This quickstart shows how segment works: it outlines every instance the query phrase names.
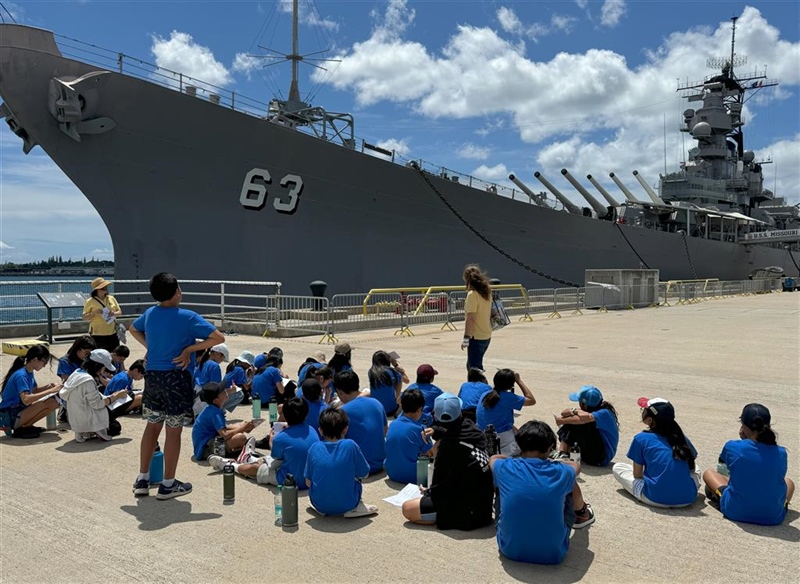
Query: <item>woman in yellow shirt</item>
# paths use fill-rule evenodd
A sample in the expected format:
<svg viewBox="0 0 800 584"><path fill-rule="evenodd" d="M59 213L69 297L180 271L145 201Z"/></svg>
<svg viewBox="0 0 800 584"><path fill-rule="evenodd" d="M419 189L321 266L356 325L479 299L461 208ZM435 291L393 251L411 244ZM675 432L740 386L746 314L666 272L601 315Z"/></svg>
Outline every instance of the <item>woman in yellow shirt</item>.
<svg viewBox="0 0 800 584"><path fill-rule="evenodd" d="M484 370L483 357L490 343L492 331L491 320L491 310L492 296L490 283L485 273L476 265L469 265L464 269L463 278L468 290L465 303L465 316L466 314L464 337L461 346L462 350L467 349L467 370L474 368Z"/></svg>
<svg viewBox="0 0 800 584"><path fill-rule="evenodd" d="M99 276L93 280L91 296L84 304L83 315L84 320L90 321L89 333L94 340L98 349L104 349L111 352L119 345L119 341L116 330L116 318L120 316L122 312L115 298L107 292L112 283Z"/></svg>

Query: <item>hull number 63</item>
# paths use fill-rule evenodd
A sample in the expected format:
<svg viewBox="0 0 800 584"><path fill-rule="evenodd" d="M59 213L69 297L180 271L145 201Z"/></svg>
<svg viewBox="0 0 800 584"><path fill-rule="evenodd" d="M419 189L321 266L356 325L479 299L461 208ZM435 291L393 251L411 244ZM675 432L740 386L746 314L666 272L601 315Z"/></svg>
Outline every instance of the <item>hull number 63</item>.
<svg viewBox="0 0 800 584"><path fill-rule="evenodd" d="M268 195L267 185L272 184L272 179L268 170L264 169L254 168L246 174L240 196L240 204L247 209L258 210L262 209L266 204ZM289 191L273 198L273 208L280 213L292 214L296 211L299 199L303 189L303 181L300 176L293 174L288 174L280 180L279 184L282 189Z"/></svg>

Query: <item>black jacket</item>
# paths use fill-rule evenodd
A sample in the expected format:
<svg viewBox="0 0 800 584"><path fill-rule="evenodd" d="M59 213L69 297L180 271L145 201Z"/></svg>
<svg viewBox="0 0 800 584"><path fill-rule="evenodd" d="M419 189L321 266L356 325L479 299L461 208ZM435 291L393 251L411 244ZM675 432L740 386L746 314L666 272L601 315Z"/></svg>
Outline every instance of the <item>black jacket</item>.
<svg viewBox="0 0 800 584"><path fill-rule="evenodd" d="M437 514L436 527L443 529L473 530L491 523L494 491L492 474L488 462L489 458L486 452L484 434L473 421L463 417L452 423L435 425L433 438L438 440L437 452L431 486L429 492Z"/></svg>

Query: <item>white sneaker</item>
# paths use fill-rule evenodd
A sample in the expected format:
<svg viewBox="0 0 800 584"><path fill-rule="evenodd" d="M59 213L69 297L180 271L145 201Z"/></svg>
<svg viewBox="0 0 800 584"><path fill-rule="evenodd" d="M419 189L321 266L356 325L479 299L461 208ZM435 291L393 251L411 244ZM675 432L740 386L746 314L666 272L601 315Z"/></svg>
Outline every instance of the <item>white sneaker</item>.
<svg viewBox="0 0 800 584"><path fill-rule="evenodd" d="M343 514L343 517L348 518L354 518L368 516L373 515L378 513L378 508L373 505L367 505L362 502L364 501L360 501L357 507Z"/></svg>
<svg viewBox="0 0 800 584"><path fill-rule="evenodd" d="M104 430L99 430L95 431L95 435L99 438L104 441L111 441L112 437L107 433L107 430L103 429Z"/></svg>
<svg viewBox="0 0 800 584"><path fill-rule="evenodd" d="M211 467L218 471L222 471L224 467L228 464L233 464L235 461L232 459L225 458L217 455L210 455L207 460Z"/></svg>
<svg viewBox="0 0 800 584"><path fill-rule="evenodd" d="M237 457L237 462L242 463L249 463L252 457L254 458L255 445L256 441L255 437L251 436L247 440L238 458Z"/></svg>

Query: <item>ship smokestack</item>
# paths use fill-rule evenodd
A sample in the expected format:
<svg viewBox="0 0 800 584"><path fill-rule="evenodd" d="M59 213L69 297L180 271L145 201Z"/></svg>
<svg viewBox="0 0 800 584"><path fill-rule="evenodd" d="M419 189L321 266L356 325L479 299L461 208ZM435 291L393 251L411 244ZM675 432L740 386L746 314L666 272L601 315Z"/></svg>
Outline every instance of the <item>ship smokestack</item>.
<svg viewBox="0 0 800 584"><path fill-rule="evenodd" d="M562 204L568 212L580 215L582 215L581 209L573 203L566 197L544 177L542 176L540 172L536 171L534 175Z"/></svg>
<svg viewBox="0 0 800 584"><path fill-rule="evenodd" d="M623 193L628 201L641 203L642 201L638 200L616 176L612 171L609 176Z"/></svg>
<svg viewBox="0 0 800 584"><path fill-rule="evenodd" d="M641 176L636 169L632 174L646 191L648 195L655 204L662 205L666 206L666 203L658 196Z"/></svg>
<svg viewBox="0 0 800 584"><path fill-rule="evenodd" d="M620 206L619 202L614 199L597 181L592 175L587 175L587 178L592 184L608 202L611 206L616 207Z"/></svg>
<svg viewBox="0 0 800 584"><path fill-rule="evenodd" d="M530 197L531 201L540 206L546 207L541 195L535 193L526 185L518 178L512 173L508 178L524 193Z"/></svg>
<svg viewBox="0 0 800 584"><path fill-rule="evenodd" d="M607 208L604 206L592 195L571 175L567 169L562 169L561 173L588 202L593 209L598 213L598 216L605 216L608 212Z"/></svg>

